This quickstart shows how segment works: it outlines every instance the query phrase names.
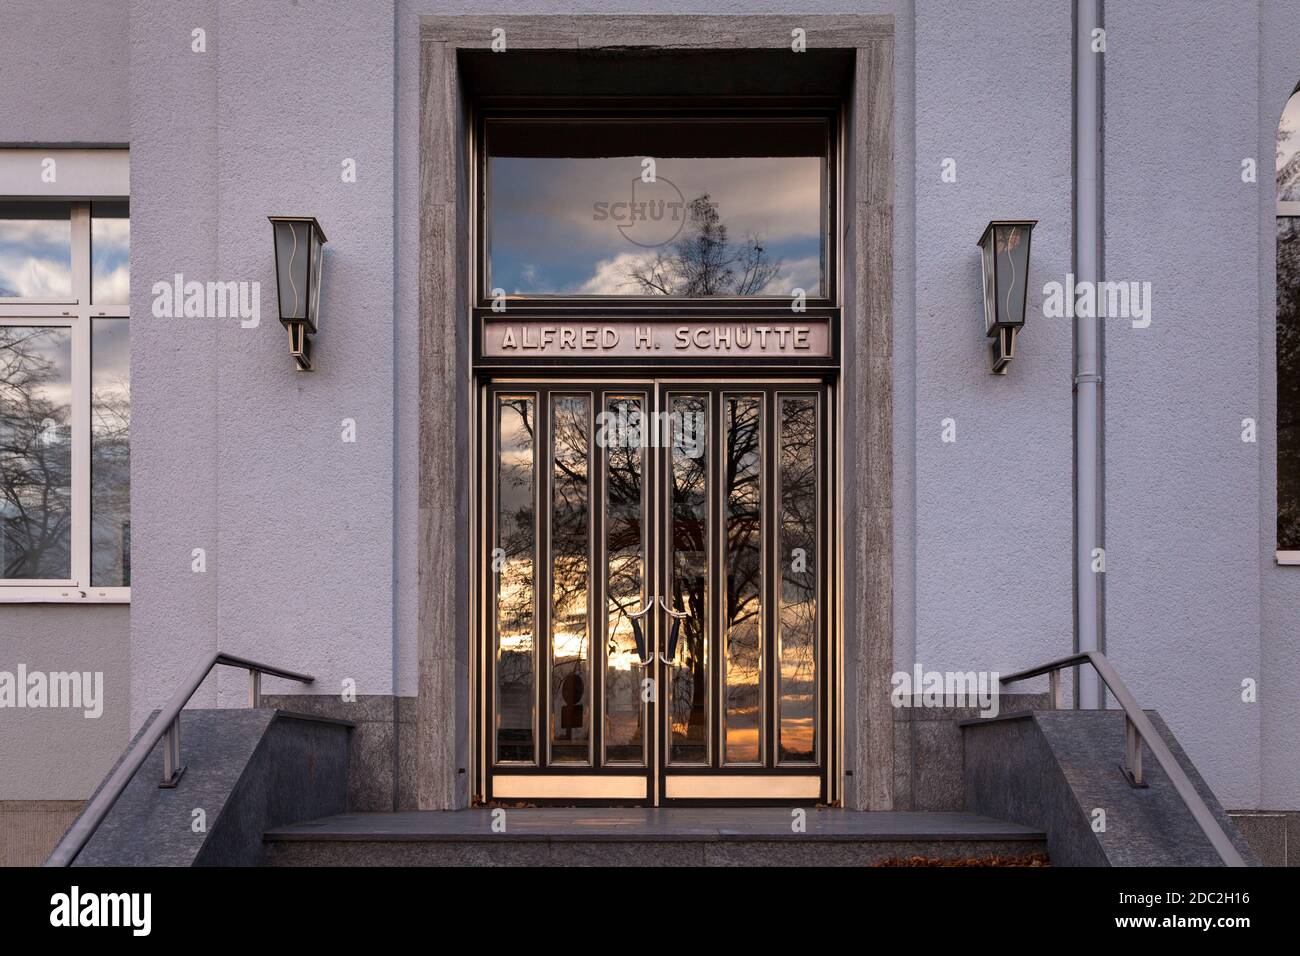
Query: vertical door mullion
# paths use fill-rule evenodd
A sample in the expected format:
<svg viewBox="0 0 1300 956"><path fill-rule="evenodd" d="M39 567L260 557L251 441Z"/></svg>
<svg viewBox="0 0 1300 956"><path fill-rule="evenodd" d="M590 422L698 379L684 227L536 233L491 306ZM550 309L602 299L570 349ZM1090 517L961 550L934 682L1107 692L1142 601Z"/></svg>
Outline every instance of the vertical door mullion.
<svg viewBox="0 0 1300 956"><path fill-rule="evenodd" d="M479 417L477 434L478 442L479 486L482 490L477 538L480 551L477 560L476 573L479 584L477 626L473 650L477 656L475 671L477 686L475 694L478 734L476 760L479 792L485 800L490 798L489 777L495 749L490 717L489 664L491 656L488 644L492 639L495 602L495 583L492 568L493 515L495 474L493 469L494 460L490 452L495 441L491 415L494 408L491 389L486 387L479 390Z"/></svg>
<svg viewBox="0 0 1300 956"><path fill-rule="evenodd" d="M596 767L596 700L596 644L599 639L603 644L603 631L598 630L597 607L604 607L596 604L597 550L600 504L595 496L597 463L596 401L600 398L600 390L592 388L578 394L586 394L585 450L586 454L586 576L586 629L587 645L586 650L587 768Z"/></svg>
<svg viewBox="0 0 1300 956"><path fill-rule="evenodd" d="M495 714L496 650L498 583L494 562L496 542L497 424L497 402L495 390L488 386L485 390L481 436L484 444L482 459L484 463L483 480L485 485L482 540L484 553L480 558L480 571L484 583L482 601L484 612L482 619L483 631L478 643L483 658L480 667L481 683L480 704L482 715L480 723L483 733L483 782L485 800L492 797L490 781L498 754Z"/></svg>
<svg viewBox="0 0 1300 956"><path fill-rule="evenodd" d="M840 610L832 595L838 594L839 568L835 557L839 552L839 526L832 519L838 498L838 483L834 433L836 423L833 411L836 401L829 387L823 382L818 389L818 428L817 432L819 472L817 490L819 506L817 515L819 539L818 611L819 643L818 671L819 715L819 740L818 761L822 774L826 801L833 801L837 795L836 779L840 771L836 731L839 707L840 665L835 637L838 630Z"/></svg>
<svg viewBox="0 0 1300 956"><path fill-rule="evenodd" d="M725 404L723 386L710 389L707 416L709 431L706 448L710 457L706 464L708 479L708 506L710 517L706 547L709 563L708 575L711 585L711 599L706 602L706 615L713 622L705 641L709 646L709 663L706 685L711 688L709 737L711 742L708 766L715 770L723 766L725 745L724 731L725 657L726 621L728 594L726 586L726 493L724 484L727 442Z"/></svg>
<svg viewBox="0 0 1300 956"><path fill-rule="evenodd" d="M597 734L600 698L597 680L598 648L604 641L604 603L598 583L604 576L600 559L600 543L603 526L602 518L603 502L599 477L598 417L599 411L597 403L603 399L599 388L593 387L587 391L587 433L586 440L587 462L587 602L587 722L588 766L594 770L598 765L599 738Z"/></svg>
<svg viewBox="0 0 1300 956"><path fill-rule="evenodd" d="M589 402L588 472L589 552L588 610L590 678L589 762L594 771L604 767L603 681L606 672L607 604L605 586L608 570L608 560L605 548L605 511L607 504L605 492L605 471L607 459L604 448L599 441L601 415L604 411L606 399L603 389L593 388Z"/></svg>
<svg viewBox="0 0 1300 956"><path fill-rule="evenodd" d="M647 618L647 645L654 659L650 670L657 692L651 701L653 734L653 778L655 805L663 804L666 790L666 774L672 743L670 698L673 680L668 668L659 658L661 612L657 605L659 596L666 593L671 586L672 512L671 448L664 448L658 439L660 422L671 403L665 383L657 382L650 395L647 453L650 459L646 473L652 476L647 488L648 526L651 532L647 555L647 600L657 603Z"/></svg>
<svg viewBox="0 0 1300 956"><path fill-rule="evenodd" d="M765 459L760 470L763 498L760 509L760 539L764 553L762 564L764 579L761 591L764 605L761 609L763 642L762 671L760 678L760 699L763 712L759 717L763 744L761 759L767 768L776 767L779 726L777 695L779 684L776 644L779 631L781 573L780 477L779 440L781 425L780 393L771 387L763 391L764 414L760 426L762 430L760 445Z"/></svg>
<svg viewBox="0 0 1300 956"><path fill-rule="evenodd" d="M489 767L499 763L501 755L500 732L497 710L500 706L499 670L500 608L501 575L505 563L499 571L490 562L492 592L487 652L487 668L488 684L486 717L489 730ZM491 461L491 509L489 521L489 561L494 562L500 534L500 454L501 430L499 393L494 390L490 396L489 407L490 420L489 435Z"/></svg>
<svg viewBox="0 0 1300 956"><path fill-rule="evenodd" d="M818 467L815 493L818 504L816 523L818 537L817 612L817 643L816 658L818 731L815 756L824 776L825 799L832 799L829 774L833 762L830 744L833 708L835 701L832 692L836 673L831 646L832 623L836 620L830 599L834 572L832 530L829 518L833 500L830 403L827 387L823 384L818 388L816 398L816 444L815 453Z"/></svg>
<svg viewBox="0 0 1300 956"><path fill-rule="evenodd" d="M642 439L643 513L645 564L643 573L645 601L654 601L664 590L671 563L666 556L672 537L667 531L671 507L667 500L671 487L668 475L670 456L656 439L657 432L645 430L657 427L666 401L665 387L656 381L645 393ZM650 789L652 806L660 806L663 800L671 732L668 722L671 711L667 703L672 678L665 678L667 667L660 662L658 653L659 637L657 627L659 611L657 606L644 618L646 647L651 659L644 676L650 678L656 691L645 704L647 784Z"/></svg>
<svg viewBox="0 0 1300 956"><path fill-rule="evenodd" d="M534 594L537 642L534 670L537 700L535 742L538 768L547 768L550 764L550 726L549 703L551 643L551 579L550 542L551 488L551 392L546 389L538 389L534 450L534 490L537 497L534 516L536 561L534 576L536 583Z"/></svg>
<svg viewBox="0 0 1300 956"><path fill-rule="evenodd" d="M69 574L77 588L88 590L91 586L91 459L90 366L91 340L90 327L91 293L90 203L74 203L71 212L71 271L73 292L77 302L71 329L71 407L70 412L72 533Z"/></svg>

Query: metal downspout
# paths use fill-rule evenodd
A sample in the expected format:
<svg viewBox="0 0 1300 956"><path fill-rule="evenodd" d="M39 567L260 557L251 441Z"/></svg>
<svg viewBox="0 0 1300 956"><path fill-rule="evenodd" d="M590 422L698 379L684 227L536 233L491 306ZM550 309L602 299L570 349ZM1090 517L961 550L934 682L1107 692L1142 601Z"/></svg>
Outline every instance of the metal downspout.
<svg viewBox="0 0 1300 956"><path fill-rule="evenodd" d="M1105 652L1104 619L1104 574L1094 570L1097 549L1104 549L1103 362L1103 330L1100 318L1075 316L1074 323L1074 624L1074 648L1077 653ZM1074 0L1074 212L1073 265L1076 283L1100 281L1103 269L1102 208L1103 142L1102 111L1104 53L1093 51L1093 31L1103 27L1103 0ZM1105 690L1093 668L1077 668L1075 706L1086 710L1105 707Z"/></svg>

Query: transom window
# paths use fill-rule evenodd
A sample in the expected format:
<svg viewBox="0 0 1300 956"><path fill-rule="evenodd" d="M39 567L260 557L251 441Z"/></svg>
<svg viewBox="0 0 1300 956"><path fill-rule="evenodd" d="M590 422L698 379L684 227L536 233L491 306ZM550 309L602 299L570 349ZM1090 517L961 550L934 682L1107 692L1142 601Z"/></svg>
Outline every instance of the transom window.
<svg viewBox="0 0 1300 956"><path fill-rule="evenodd" d="M127 201L0 201L0 600L127 600L130 581L130 532L129 213Z"/></svg>
<svg viewBox="0 0 1300 956"><path fill-rule="evenodd" d="M480 265L482 297L632 297L680 300L730 298L827 301L834 286L829 251L832 201L829 157L833 154L833 114L633 115L631 114L486 115L483 120L483 260Z"/></svg>

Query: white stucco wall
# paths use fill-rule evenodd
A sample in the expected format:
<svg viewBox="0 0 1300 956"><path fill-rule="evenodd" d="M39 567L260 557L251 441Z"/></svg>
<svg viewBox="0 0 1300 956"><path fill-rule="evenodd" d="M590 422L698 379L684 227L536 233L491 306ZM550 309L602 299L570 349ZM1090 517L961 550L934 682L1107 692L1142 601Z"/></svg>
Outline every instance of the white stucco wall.
<svg viewBox="0 0 1300 956"><path fill-rule="evenodd" d="M1293 42L1300 6L1246 2L1190 5L1170 1L1139 5L1109 4L1106 15L1106 271L1109 278L1152 282L1154 306L1151 327L1137 330L1123 320L1107 321L1107 650L1144 705L1159 709L1221 800L1230 807L1299 808L1295 691L1300 681L1300 651L1292 637L1297 593L1296 569L1274 567L1273 201L1273 147L1278 115L1300 72ZM1243 418L1257 419L1261 438L1255 445L1241 440ZM1242 159L1258 158L1258 183L1242 182ZM1242 681L1259 681L1259 702L1242 701ZM1283 70L1264 71L1271 58L1290 62Z"/></svg>
<svg viewBox="0 0 1300 956"><path fill-rule="evenodd" d="M352 680L359 695L392 693L394 360L393 255L393 16L386 4L133 3L132 37L133 279L133 373L137 399L133 458L136 568L133 665L136 721L170 694L200 654L216 648L317 675L315 693L339 693L344 680ZM276 308L269 215L317 215L326 234L322 328L312 374L295 372ZM187 279L261 282L261 323L244 329L238 318L178 319L151 317L151 285L180 271ZM223 699L238 703L246 693L246 676L229 670L220 677ZM207 52L192 51L192 30L206 30ZM356 422L356 443L342 442L345 418ZM206 572L192 571L194 548L205 550ZM356 182L341 179L345 159L356 160ZM267 692L296 691L299 686L267 681ZM211 703L215 686L199 698Z"/></svg>
<svg viewBox="0 0 1300 956"><path fill-rule="evenodd" d="M97 0L93 3L53 2L46 0L6 0L3 10L4 29L0 32L0 143L7 145L125 145L129 138L127 64L128 0Z"/></svg>
<svg viewBox="0 0 1300 956"><path fill-rule="evenodd" d="M1258 505L1261 534L1256 557L1260 571L1261 600L1260 703L1260 807L1300 809L1300 640L1297 636L1300 613L1300 567L1279 567L1274 560L1274 527L1276 516L1275 424L1276 419L1275 326L1275 192L1270 178L1262 177L1255 208L1258 227L1259 299L1258 329L1260 434L1258 453L1260 495ZM1257 122L1254 138L1261 169L1271 170L1276 128L1285 102L1300 81L1300 46L1296 41L1296 25L1300 23L1299 0L1269 0L1260 5Z"/></svg>
<svg viewBox="0 0 1300 956"><path fill-rule="evenodd" d="M989 2L955 5L935 1L916 5L915 275L915 340L896 340L896 347L915 355L915 659L927 669L1009 671L1069 653L1072 639L1071 558L1071 330L1068 322L1046 322L1032 312L1034 286L1045 276L1066 273L1071 256L1071 22L1068 5ZM1032 238L1030 313L1007 377L989 374L977 242L989 219L1038 219ZM943 162L955 160L956 183L942 181ZM941 441L947 418L955 423L956 442Z"/></svg>
<svg viewBox="0 0 1300 956"><path fill-rule="evenodd" d="M129 637L130 613L126 605L71 606L27 604L0 606L0 669L14 676L22 665L28 674L77 673L87 676L81 686L97 695L95 708L51 707L0 710L0 800L77 800L87 798L113 765L129 741L130 650Z"/></svg>
<svg viewBox="0 0 1300 956"><path fill-rule="evenodd" d="M1114 4L1107 10L1106 97L1105 268L1108 279L1152 282L1152 326L1138 330L1122 318L1106 320L1107 651L1143 705L1159 710L1221 799L1231 806L1254 806L1259 786L1259 708L1240 701L1240 680L1259 675L1258 545L1258 447L1241 442L1241 419L1256 414L1258 399L1257 248L1251 242L1257 187L1241 183L1240 159L1254 151L1257 24L1253 3L1226 3L1205 7L1163 2L1139 6Z"/></svg>
<svg viewBox="0 0 1300 956"><path fill-rule="evenodd" d="M73 671L103 673L103 714L97 718L86 718L82 711L68 709L0 710L0 800L72 800L87 797L128 742L130 678L129 649L130 608L126 606L0 605L0 669L13 673L23 664L30 672ZM107 0L91 5L23 0L7 0L0 30L0 147L35 145L121 146L130 140L127 105L128 65L122 54L127 42L127 0Z"/></svg>

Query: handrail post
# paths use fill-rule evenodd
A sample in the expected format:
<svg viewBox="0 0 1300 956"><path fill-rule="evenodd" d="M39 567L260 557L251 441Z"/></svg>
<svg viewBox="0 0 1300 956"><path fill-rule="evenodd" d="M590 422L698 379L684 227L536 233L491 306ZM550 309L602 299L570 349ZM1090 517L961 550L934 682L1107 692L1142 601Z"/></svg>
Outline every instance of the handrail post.
<svg viewBox="0 0 1300 956"><path fill-rule="evenodd" d="M1051 709L1063 709L1062 688L1062 684L1059 670L1054 670L1049 673L1049 705Z"/></svg>
<svg viewBox="0 0 1300 956"><path fill-rule="evenodd" d="M249 669L249 707L255 709L261 707L261 671L254 669Z"/></svg>
<svg viewBox="0 0 1300 956"><path fill-rule="evenodd" d="M1125 717L1125 764L1123 768L1125 774L1129 781L1134 787L1144 788L1148 785L1144 782L1142 760L1142 738L1136 726L1126 712Z"/></svg>
<svg viewBox="0 0 1300 956"><path fill-rule="evenodd" d="M159 788L171 789L176 787L186 768L181 765L180 724L180 714L178 713L168 726L163 741L163 776Z"/></svg>

